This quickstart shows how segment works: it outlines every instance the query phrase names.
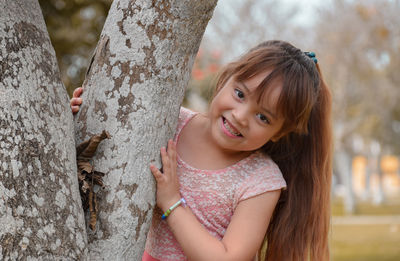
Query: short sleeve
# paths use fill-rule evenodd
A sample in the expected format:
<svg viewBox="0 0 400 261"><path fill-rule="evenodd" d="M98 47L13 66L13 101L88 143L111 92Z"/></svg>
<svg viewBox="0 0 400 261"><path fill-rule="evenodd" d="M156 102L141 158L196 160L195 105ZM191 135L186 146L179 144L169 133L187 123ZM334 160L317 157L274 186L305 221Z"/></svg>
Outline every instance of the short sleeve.
<svg viewBox="0 0 400 261"><path fill-rule="evenodd" d="M180 111L179 115L178 122L175 133L174 139L176 142L178 137L180 133L180 132L187 123L193 116L197 114L197 113L190 110L184 107L180 107Z"/></svg>
<svg viewBox="0 0 400 261"><path fill-rule="evenodd" d="M237 203L241 201L261 194L266 192L271 191L282 189L286 189L286 183L280 170L278 166L270 159L266 164L257 169L250 175L246 179L237 191L236 200Z"/></svg>

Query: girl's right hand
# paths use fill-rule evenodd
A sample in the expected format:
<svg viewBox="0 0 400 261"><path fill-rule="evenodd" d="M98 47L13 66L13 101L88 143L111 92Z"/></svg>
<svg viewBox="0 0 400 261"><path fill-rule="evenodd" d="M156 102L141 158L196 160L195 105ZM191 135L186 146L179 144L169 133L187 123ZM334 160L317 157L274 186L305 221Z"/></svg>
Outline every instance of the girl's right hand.
<svg viewBox="0 0 400 261"><path fill-rule="evenodd" d="M83 88L81 87L79 87L75 89L73 93L73 96L70 101L70 105L72 113L75 114L79 111L80 107L80 106L82 103L82 98L80 98L83 92Z"/></svg>
<svg viewBox="0 0 400 261"><path fill-rule="evenodd" d="M164 212L169 208L181 198L179 188L180 187L178 178L176 172L177 167L176 144L173 140L168 140L168 148L162 147L161 150L162 168L162 172L154 165L150 163L150 169L157 183L157 188L156 192L157 202L158 207Z"/></svg>

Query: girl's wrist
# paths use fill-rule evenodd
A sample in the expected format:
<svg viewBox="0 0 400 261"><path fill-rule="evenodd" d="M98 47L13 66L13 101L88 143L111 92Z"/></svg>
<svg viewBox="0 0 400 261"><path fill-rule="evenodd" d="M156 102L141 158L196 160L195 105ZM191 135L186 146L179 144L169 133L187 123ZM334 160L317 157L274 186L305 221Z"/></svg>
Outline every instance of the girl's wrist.
<svg viewBox="0 0 400 261"><path fill-rule="evenodd" d="M180 206L186 207L186 202L184 198L181 198L177 201L166 210L162 216L162 219L165 220L174 210Z"/></svg>
<svg viewBox="0 0 400 261"><path fill-rule="evenodd" d="M180 197L182 196L178 195L176 196L175 196L170 199L163 204L161 208L162 212L164 213L172 206L182 198Z"/></svg>

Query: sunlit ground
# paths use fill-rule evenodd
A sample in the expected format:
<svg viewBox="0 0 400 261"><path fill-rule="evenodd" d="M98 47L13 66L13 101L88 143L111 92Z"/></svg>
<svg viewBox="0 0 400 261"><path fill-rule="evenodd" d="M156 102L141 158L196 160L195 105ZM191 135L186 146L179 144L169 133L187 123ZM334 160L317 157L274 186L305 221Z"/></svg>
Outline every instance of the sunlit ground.
<svg viewBox="0 0 400 261"><path fill-rule="evenodd" d="M355 215L349 216L343 216L341 201L335 200L332 206L333 215L332 226L332 231L330 239L332 261L400 261L400 203L398 199L393 199L380 206L373 205L366 202L358 204Z"/></svg>

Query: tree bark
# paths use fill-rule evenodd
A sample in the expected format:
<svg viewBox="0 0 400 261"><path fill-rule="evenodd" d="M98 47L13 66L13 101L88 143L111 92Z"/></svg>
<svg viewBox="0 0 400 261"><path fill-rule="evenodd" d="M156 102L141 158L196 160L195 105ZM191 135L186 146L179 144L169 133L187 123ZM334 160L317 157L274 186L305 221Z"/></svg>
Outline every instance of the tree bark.
<svg viewBox="0 0 400 261"><path fill-rule="evenodd" d="M0 163L0 260L76 260L85 258L87 238L85 230L84 219L78 188L75 154L73 122L68 103L68 96L61 82L54 51L51 45L39 5L36 0L2 0L0 4Z"/></svg>
<svg viewBox="0 0 400 261"><path fill-rule="evenodd" d="M96 230L89 234L89 248L91 260L140 260L143 250L155 203L155 184L148 165L155 161L160 167L159 150L175 132L179 110L190 75L191 68L206 26L211 16L217 0L183 1L178 0L150 1L135 1L121 0L113 2L85 80L83 97L84 103L76 120L76 137L79 142L105 129L112 135L111 139L103 141L98 150L94 165L97 170L107 173L104 179L106 188L98 193L100 202L99 209L100 214Z"/></svg>

